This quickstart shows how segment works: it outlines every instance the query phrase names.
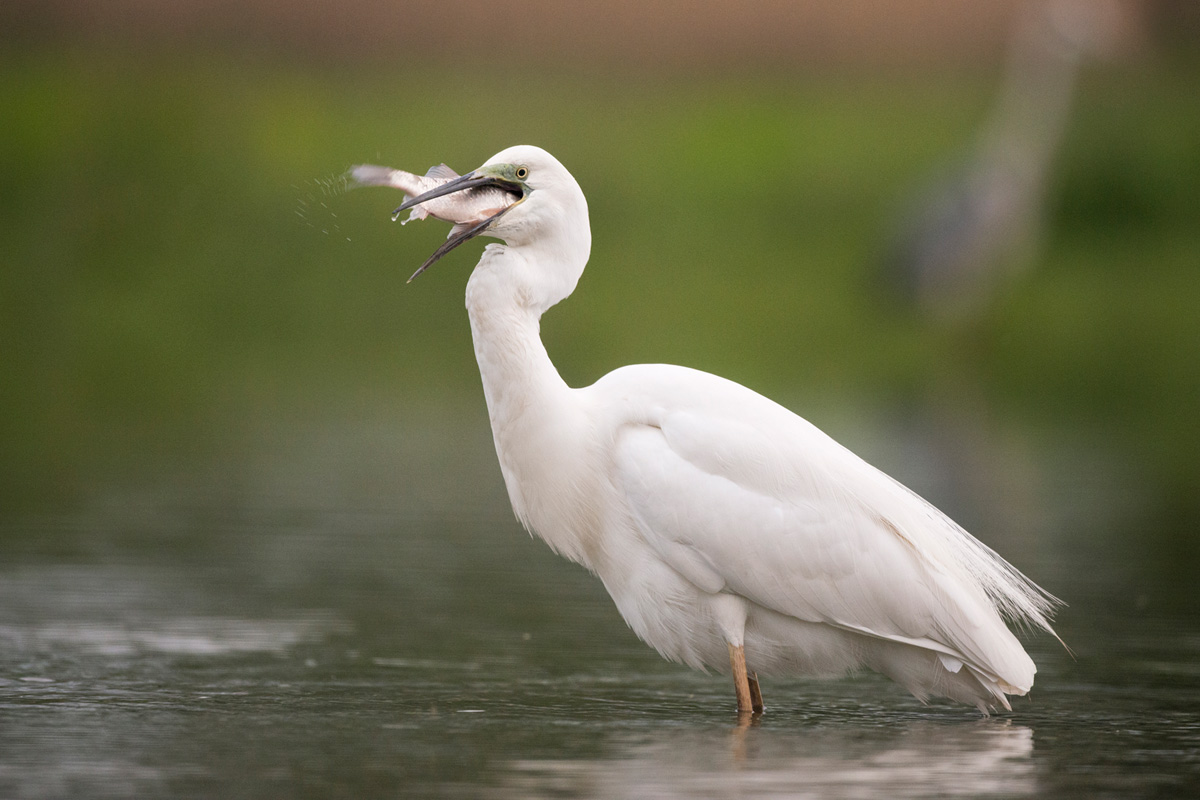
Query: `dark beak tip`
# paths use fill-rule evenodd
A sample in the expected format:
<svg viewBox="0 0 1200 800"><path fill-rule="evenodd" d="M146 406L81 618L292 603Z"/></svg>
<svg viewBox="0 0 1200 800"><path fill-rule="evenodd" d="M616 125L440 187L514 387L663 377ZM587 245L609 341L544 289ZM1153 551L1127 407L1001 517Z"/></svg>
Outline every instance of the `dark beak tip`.
<svg viewBox="0 0 1200 800"><path fill-rule="evenodd" d="M474 170L464 175L451 180L420 195L408 199L395 209L392 214L394 220L404 211L432 199L457 192L481 186L498 184L507 185L505 181L491 176L477 177ZM406 283L410 283L431 265L457 246L482 233L501 216L514 207L515 203L505 207L490 217L462 231L445 242L411 275Z"/></svg>
<svg viewBox="0 0 1200 800"><path fill-rule="evenodd" d="M482 233L494 222L514 207L510 205L495 214L452 237L446 240L410 277L406 283L410 283L430 266L456 247Z"/></svg>

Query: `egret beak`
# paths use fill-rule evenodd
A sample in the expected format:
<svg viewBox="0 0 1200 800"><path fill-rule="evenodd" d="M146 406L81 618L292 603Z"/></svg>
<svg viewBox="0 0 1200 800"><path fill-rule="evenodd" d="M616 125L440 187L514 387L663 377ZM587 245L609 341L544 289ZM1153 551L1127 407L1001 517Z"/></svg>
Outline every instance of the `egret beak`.
<svg viewBox="0 0 1200 800"><path fill-rule="evenodd" d="M511 185L499 178L492 176L478 176L475 170L447 182L425 193L407 200L393 211L393 217L404 211L432 199L460 191L490 185L498 185L511 190Z"/></svg>
<svg viewBox="0 0 1200 800"><path fill-rule="evenodd" d="M472 226L463 229L446 240L409 278L405 283L410 283L430 266L457 246L480 234L492 223L510 210L514 206L510 205L504 208L495 214Z"/></svg>
<svg viewBox="0 0 1200 800"><path fill-rule="evenodd" d="M517 191L524 197L525 192L521 186L497 176L487 175L477 175L476 171L472 171L418 196L408 199L393 211L393 219L404 211L432 199L456 192L487 186L498 186L509 192ZM482 233L486 228L512 208L516 202L482 221L468 227L456 225L451 235L410 277L406 283L410 283L430 266L456 247Z"/></svg>

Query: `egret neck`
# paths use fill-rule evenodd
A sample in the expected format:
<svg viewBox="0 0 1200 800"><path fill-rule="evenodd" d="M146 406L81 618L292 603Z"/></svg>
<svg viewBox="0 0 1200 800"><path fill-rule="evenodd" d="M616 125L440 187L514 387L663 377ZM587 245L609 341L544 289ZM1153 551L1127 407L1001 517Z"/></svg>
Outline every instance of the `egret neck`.
<svg viewBox="0 0 1200 800"><path fill-rule="evenodd" d="M548 227L559 234L524 242L519 230L505 237L511 244L489 244L472 274L466 290L466 304L497 453L516 516L560 554L595 570L599 535L589 483L580 473L576 449L587 439L588 417L579 406L578 396L564 383L540 339L540 318L543 312L573 291L590 253L590 237L585 202L573 224Z"/></svg>

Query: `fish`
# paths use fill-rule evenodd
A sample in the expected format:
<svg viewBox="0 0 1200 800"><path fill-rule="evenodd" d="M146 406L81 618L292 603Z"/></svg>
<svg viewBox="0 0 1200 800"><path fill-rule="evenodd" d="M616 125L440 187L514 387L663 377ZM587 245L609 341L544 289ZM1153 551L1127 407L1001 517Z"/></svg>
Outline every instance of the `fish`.
<svg viewBox="0 0 1200 800"><path fill-rule="evenodd" d="M401 224L430 217L455 224L455 231L464 226L470 226L494 216L513 204L520 197L497 186L483 186L457 192L432 199L412 208L409 215ZM404 190L404 202L460 177L454 170L444 164L434 166L423 176L384 166L365 164L352 167L349 174L351 180L361 186L386 186Z"/></svg>

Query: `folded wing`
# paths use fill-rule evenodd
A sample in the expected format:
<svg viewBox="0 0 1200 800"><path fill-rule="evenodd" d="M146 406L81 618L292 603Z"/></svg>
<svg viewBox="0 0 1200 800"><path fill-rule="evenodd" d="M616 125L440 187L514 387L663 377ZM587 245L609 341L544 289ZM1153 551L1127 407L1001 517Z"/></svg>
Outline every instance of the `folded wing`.
<svg viewBox="0 0 1200 800"><path fill-rule="evenodd" d="M731 592L784 615L929 649L954 673L962 664L1020 694L1033 684L1034 665L1002 619L1002 614L1049 629L1047 615L1053 601L1017 571L926 502L857 457L798 416L741 386L687 370L689 382L706 383L704 398L682 408L678 402L661 404L672 409L620 429L615 454L616 479L646 540L665 561L703 590Z"/></svg>

